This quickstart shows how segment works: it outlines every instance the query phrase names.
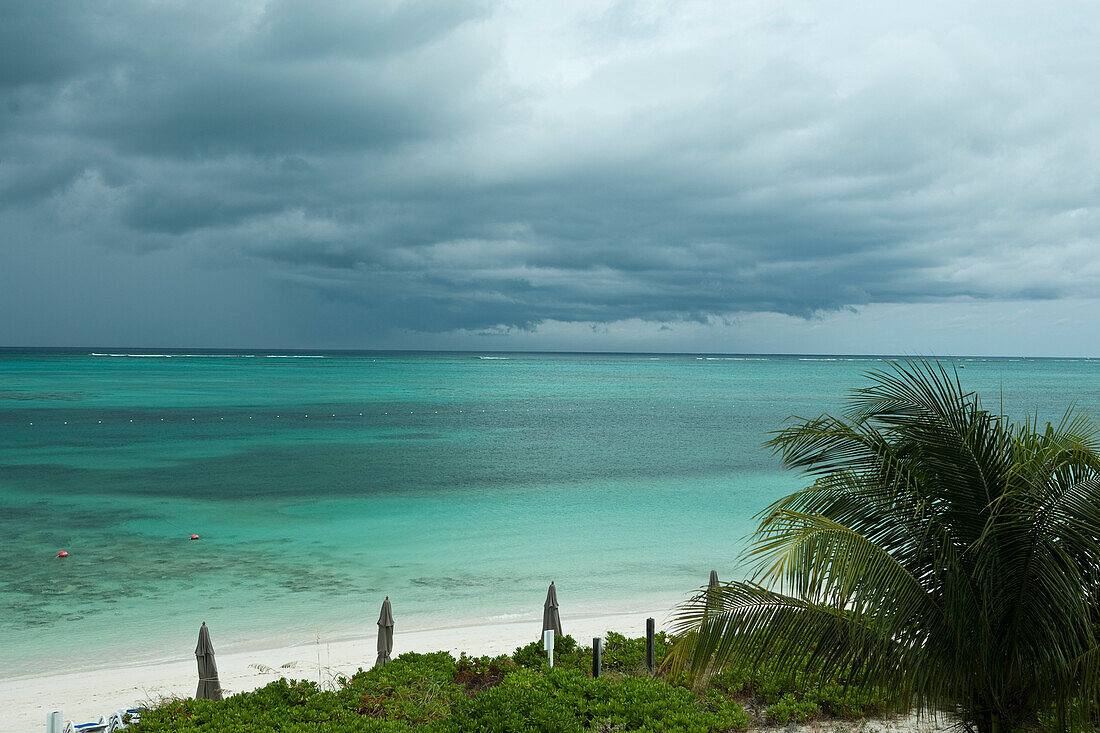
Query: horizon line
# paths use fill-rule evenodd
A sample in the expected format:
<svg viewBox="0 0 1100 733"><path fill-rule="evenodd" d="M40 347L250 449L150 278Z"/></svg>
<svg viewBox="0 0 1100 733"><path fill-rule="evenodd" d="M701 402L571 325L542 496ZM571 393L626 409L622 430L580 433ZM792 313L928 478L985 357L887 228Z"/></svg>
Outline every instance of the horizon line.
<svg viewBox="0 0 1100 733"><path fill-rule="evenodd" d="M171 355L185 355L189 353L233 354L237 353L260 354L344 354L348 355L367 354L498 354L604 356L704 356L727 357L828 357L862 359L898 359L902 360L923 359L963 359L1100 360L1100 356L1077 356L1055 355L1031 356L1007 354L928 354L809 352L728 352L706 351L611 351L530 349L396 349L308 348L224 347L110 346L0 346L0 353L39 352L87 352L88 356L100 354L111 356L145 355L155 356L157 352L172 352Z"/></svg>

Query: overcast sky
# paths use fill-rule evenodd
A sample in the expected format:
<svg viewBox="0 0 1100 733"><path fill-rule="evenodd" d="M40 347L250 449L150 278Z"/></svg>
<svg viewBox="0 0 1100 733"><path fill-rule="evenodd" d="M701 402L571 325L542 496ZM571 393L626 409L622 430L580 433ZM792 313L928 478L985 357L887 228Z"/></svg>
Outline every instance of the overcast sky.
<svg viewBox="0 0 1100 733"><path fill-rule="evenodd" d="M664 2L433 0L344 2L27 2L0 0L0 346L114 345L184 347L536 349L1100 356L1100 6L1086 2Z"/></svg>

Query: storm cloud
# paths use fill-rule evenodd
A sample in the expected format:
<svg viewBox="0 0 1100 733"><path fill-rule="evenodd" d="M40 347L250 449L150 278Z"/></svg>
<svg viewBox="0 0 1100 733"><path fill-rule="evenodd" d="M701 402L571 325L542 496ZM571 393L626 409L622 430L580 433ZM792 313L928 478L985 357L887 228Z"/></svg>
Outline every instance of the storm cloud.
<svg viewBox="0 0 1100 733"><path fill-rule="evenodd" d="M1091 35L1100 11L1087 4L875 3L636 2L512 3L427 0L343 3L269 2L4 3L0 8L0 284L0 342L9 344L124 343L359 347L454 344L456 335L516 335L516 344L569 323L595 333L610 326L717 328L778 315L789 323L898 305L933 308L945 304L1091 303L1100 284L1100 97L1094 89L1100 54Z"/></svg>

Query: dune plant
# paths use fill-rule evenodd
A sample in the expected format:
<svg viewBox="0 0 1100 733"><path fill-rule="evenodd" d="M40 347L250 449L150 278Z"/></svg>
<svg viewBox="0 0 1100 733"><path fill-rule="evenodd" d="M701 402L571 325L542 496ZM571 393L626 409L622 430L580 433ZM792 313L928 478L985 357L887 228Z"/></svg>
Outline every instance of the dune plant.
<svg viewBox="0 0 1100 733"><path fill-rule="evenodd" d="M747 660L789 667L800 674L890 688L919 712L945 711L973 732L1000 733L1024 728L1093 729L1100 690L1100 600L1100 448L1096 423L1071 407L1059 423L1040 426L1037 418L1015 424L983 407L978 395L964 391L957 373L929 362L899 362L867 374L870 384L852 393L842 414L796 420L768 442L788 468L804 471L814 482L765 509L747 552L750 579L702 590L679 608L674 625L681 638L672 658L700 674Z"/></svg>

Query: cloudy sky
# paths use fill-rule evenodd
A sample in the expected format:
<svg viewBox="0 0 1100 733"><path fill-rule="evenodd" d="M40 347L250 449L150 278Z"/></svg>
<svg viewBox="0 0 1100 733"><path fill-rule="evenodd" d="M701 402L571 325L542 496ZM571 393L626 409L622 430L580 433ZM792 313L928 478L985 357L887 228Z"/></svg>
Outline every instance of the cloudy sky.
<svg viewBox="0 0 1100 733"><path fill-rule="evenodd" d="M90 3L0 1L0 345L106 345L208 347L539 349L1100 356L1100 81L1099 7L1092 3L633 1L363 0L359 2L112 0Z"/></svg>

